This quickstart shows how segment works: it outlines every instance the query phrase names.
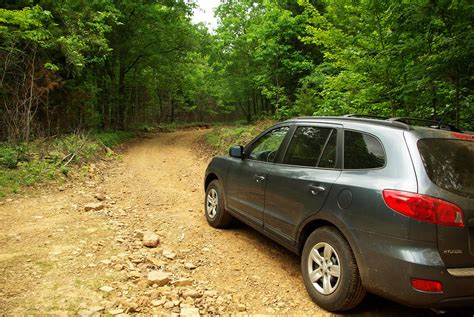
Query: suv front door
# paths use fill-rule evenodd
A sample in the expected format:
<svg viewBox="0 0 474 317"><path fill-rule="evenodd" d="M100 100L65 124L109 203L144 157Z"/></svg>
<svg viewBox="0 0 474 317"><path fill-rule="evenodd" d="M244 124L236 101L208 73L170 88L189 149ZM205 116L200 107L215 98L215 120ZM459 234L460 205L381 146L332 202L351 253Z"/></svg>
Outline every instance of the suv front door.
<svg viewBox="0 0 474 317"><path fill-rule="evenodd" d="M256 226L263 227L264 194L268 172L274 164L273 162L277 157L282 143L289 130L289 126L280 126L269 131L261 136L257 139L245 149L244 159L235 160L229 168L226 194L227 200L227 208L237 214L243 217Z"/></svg>
<svg viewBox="0 0 474 317"><path fill-rule="evenodd" d="M318 212L324 204L332 185L342 172L336 168L340 166L340 155L337 150L338 126L314 126L308 125L297 127L280 164L271 170L268 175L267 184L265 195L264 226L266 231L281 238L285 242L292 245L296 242L298 226L308 217Z"/></svg>

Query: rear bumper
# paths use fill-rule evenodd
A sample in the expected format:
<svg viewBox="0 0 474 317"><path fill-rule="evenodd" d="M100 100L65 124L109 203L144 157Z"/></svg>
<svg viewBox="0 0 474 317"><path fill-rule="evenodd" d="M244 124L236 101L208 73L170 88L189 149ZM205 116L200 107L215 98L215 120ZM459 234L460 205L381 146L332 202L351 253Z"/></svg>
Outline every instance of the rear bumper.
<svg viewBox="0 0 474 317"><path fill-rule="evenodd" d="M450 308L469 307L473 307L474 309L474 296L467 296L469 297L448 298L440 301L436 303L435 308L441 308L441 309L445 308Z"/></svg>
<svg viewBox="0 0 474 317"><path fill-rule="evenodd" d="M363 283L366 288L371 292L389 299L409 306L423 308L449 308L474 307L474 276L454 276L449 273L440 256L435 243L399 239L364 231L354 230L355 237L360 250L357 258ZM411 278L415 278L439 281L443 286L443 293L431 293L419 291L412 288L411 283Z"/></svg>

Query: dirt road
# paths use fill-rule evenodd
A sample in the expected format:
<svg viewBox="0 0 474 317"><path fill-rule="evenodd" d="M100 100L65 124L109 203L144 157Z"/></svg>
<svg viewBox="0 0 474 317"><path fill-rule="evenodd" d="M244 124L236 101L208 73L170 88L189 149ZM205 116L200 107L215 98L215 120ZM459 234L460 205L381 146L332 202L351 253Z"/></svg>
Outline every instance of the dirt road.
<svg viewBox="0 0 474 317"><path fill-rule="evenodd" d="M179 313L188 315L244 312L267 314L283 314L327 316L331 315L313 304L306 294L300 274L298 257L242 224L229 230L217 230L208 226L203 215L203 194L202 181L207 159L198 157L193 149L204 130L153 135L136 141L124 152L122 160L90 166L91 178L83 182L69 184L58 189L45 188L41 193L0 202L0 316L50 313L54 315L115 315ZM428 311L412 310L370 295L358 310L351 313L367 316L431 315ZM152 231L161 238L157 248L143 247L142 238L145 231ZM93 202L96 210L85 211L85 206ZM149 273L166 273L153 280Z"/></svg>

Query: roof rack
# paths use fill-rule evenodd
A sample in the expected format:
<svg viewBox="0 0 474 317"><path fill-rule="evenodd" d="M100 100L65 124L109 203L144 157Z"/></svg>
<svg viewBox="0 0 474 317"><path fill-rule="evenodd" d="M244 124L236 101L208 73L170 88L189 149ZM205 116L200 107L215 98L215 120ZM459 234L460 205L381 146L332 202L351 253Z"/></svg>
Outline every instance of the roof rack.
<svg viewBox="0 0 474 317"><path fill-rule="evenodd" d="M404 123L411 126L416 125L415 122L428 123L428 127L435 129L439 129L451 131L456 132L463 132L455 126L450 124L444 123L440 120L441 121L427 119L408 117L395 117L391 118L383 116L367 114L348 114L343 117L358 118L370 118L390 121L393 122L399 122Z"/></svg>
<svg viewBox="0 0 474 317"><path fill-rule="evenodd" d="M348 116L319 116L321 117L315 116L306 116L302 117L297 117L292 119L299 120L338 120L358 122L363 122L368 123L385 126L398 128L406 130L412 130L411 126L403 122L395 121L384 120L371 118L359 118Z"/></svg>
<svg viewBox="0 0 474 317"><path fill-rule="evenodd" d="M358 118L369 118L376 119L385 120L389 119L389 117L376 115L366 114L348 114L343 116L343 117Z"/></svg>
<svg viewBox="0 0 474 317"><path fill-rule="evenodd" d="M412 130L416 122L421 123L430 124L425 126L435 129L446 130L456 132L464 132L459 129L453 125L434 120L425 119L408 117L396 117L390 118L382 116L366 114L349 114L342 116L325 116L321 117L313 116L298 117L293 119L304 120L309 120L313 119L320 120L343 120L365 122L375 124L395 127L400 128L407 130Z"/></svg>
<svg viewBox="0 0 474 317"><path fill-rule="evenodd" d="M447 124L440 121L425 119L406 117L395 117L393 118L387 119L388 121L395 122L401 122L410 125L416 125L411 122L419 122L431 124L433 125L429 125L430 128L447 130L457 132L463 132L453 125Z"/></svg>

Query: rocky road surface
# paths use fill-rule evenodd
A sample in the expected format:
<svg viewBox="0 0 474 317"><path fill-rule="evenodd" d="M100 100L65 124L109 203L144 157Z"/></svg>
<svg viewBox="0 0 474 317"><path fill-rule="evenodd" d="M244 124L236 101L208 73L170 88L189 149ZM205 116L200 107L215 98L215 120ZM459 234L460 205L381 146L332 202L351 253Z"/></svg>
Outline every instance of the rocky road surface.
<svg viewBox="0 0 474 317"><path fill-rule="evenodd" d="M90 316L167 315L252 314L332 316L311 302L305 291L300 273L298 257L242 224L227 230L217 230L208 226L203 215L203 175L209 158L196 156L197 141L206 131L198 130L152 135L133 142L123 153L123 159L89 165L90 177L83 181L70 183L58 188L45 188L41 191L0 201L0 316L44 315L67 316L71 315ZM359 309L349 313L354 316L431 316L431 311L410 309L373 296L368 296Z"/></svg>

